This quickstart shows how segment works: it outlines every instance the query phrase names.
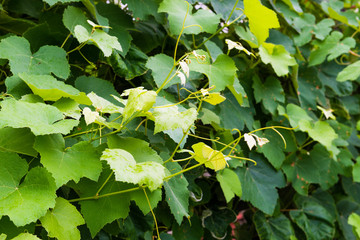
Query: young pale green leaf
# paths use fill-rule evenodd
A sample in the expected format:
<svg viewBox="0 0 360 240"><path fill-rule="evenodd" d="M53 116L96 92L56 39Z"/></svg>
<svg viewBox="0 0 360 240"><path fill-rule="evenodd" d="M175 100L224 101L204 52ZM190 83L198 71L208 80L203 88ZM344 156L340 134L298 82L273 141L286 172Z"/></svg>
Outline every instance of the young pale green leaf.
<svg viewBox="0 0 360 240"><path fill-rule="evenodd" d="M219 93L211 93L207 95L204 99L204 101L209 103L213 105L215 105L219 104L227 99Z"/></svg>
<svg viewBox="0 0 360 240"><path fill-rule="evenodd" d="M120 149L106 149L101 156L101 160L105 160L110 166L114 170L116 180L118 181L136 184L141 185L139 186L146 185L152 192L158 188L163 184L163 180L165 177L165 168L160 164L156 162L150 161L145 162L137 163L132 155L128 152L124 150Z"/></svg>
<svg viewBox="0 0 360 240"><path fill-rule="evenodd" d="M78 120L68 119L63 120L63 115L56 107L48 105L41 103L30 103L21 101L17 101L13 99L7 99L0 103L2 108L0 112L0 127L26 128L26 127L30 128L32 132L36 135L45 135L49 134L56 133L68 134L74 127L78 125Z"/></svg>
<svg viewBox="0 0 360 240"><path fill-rule="evenodd" d="M290 125L294 128L300 127L301 130L304 130L299 125L300 121L312 121L312 118L308 115L306 111L299 106L289 103L286 107L286 112L285 116L289 119Z"/></svg>
<svg viewBox="0 0 360 240"><path fill-rule="evenodd" d="M276 188L281 188L285 186L286 182L284 176L281 171L277 171L269 164L265 160L261 155L257 154L251 153L250 158L256 161L258 165L245 168L237 168L235 171L239 177L242 187L242 199L246 201L250 201L254 206L258 208L265 213L270 215L274 212L277 201L279 196L277 192Z"/></svg>
<svg viewBox="0 0 360 240"><path fill-rule="evenodd" d="M292 239L288 237L291 236L295 237L295 233L290 221L285 215L281 213L280 215L275 216L271 217L267 217L263 212L259 211L257 211L254 215L254 222L259 235L260 239L271 239L273 240Z"/></svg>
<svg viewBox="0 0 360 240"><path fill-rule="evenodd" d="M278 104L278 102L283 103L285 100L284 91L279 80L278 79L274 77L267 77L264 83L263 84L258 76L254 76L253 78L253 82L254 94L256 101L258 104L261 100L263 104L263 105L267 110L273 114L275 114Z"/></svg>
<svg viewBox="0 0 360 240"><path fill-rule="evenodd" d="M354 38L349 37L345 37L342 41L343 35L341 32L337 31L333 31L330 36L329 34L323 42L315 41L314 40L314 44L317 48L317 49L311 52L309 60L309 66L312 66L320 64L327 58L328 62L338 57L343 54L348 53L350 49L355 47L356 43Z"/></svg>
<svg viewBox="0 0 360 240"><path fill-rule="evenodd" d="M120 44L115 36L111 36L102 30L98 29L93 30L90 34L87 29L81 25L76 25L74 31L75 37L77 38L80 43L86 42L88 41L94 43L103 53L105 57L109 57L112 53L114 48L118 50L122 52L122 48Z"/></svg>
<svg viewBox="0 0 360 240"><path fill-rule="evenodd" d="M269 34L269 29L281 27L275 12L262 5L260 0L244 0L244 14L248 17L249 21L250 30L256 37L260 46L268 38Z"/></svg>
<svg viewBox="0 0 360 240"><path fill-rule="evenodd" d="M86 177L95 181L97 180L102 169L100 159L100 155L92 145L88 142L83 141L76 144L69 148L65 148L65 142L63 138L60 134L52 134L54 135L38 136L36 139L34 147L41 154L41 162L46 169L51 172L56 182L57 187L59 187L71 180L78 182L82 177Z"/></svg>
<svg viewBox="0 0 360 240"><path fill-rule="evenodd" d="M20 234L14 238L10 239L13 240L41 240L41 239L34 235L29 233L22 233Z"/></svg>
<svg viewBox="0 0 360 240"><path fill-rule="evenodd" d="M185 111L181 112L180 113L177 106L172 106L170 107L155 108L153 114L155 121L155 126L154 133L156 133L167 130L174 130L178 128L180 128L185 132L194 122L197 118L197 112L195 108L191 108Z"/></svg>
<svg viewBox="0 0 360 240"><path fill-rule="evenodd" d="M209 86L215 86L215 91L220 91L224 90L227 85L233 85L236 74L237 69L233 60L229 56L222 54L218 56L214 63L210 63L210 58L207 53L201 50L194 51L195 54L188 56L191 61L189 65L190 71L194 71L199 72L205 74L208 78L209 82ZM205 60L197 56L205 56Z"/></svg>
<svg viewBox="0 0 360 240"><path fill-rule="evenodd" d="M104 113L123 113L123 108L114 104L103 98L97 95L96 93L92 92L86 95L91 99L91 101L93 106L95 107L97 111Z"/></svg>
<svg viewBox="0 0 360 240"><path fill-rule="evenodd" d="M137 163L145 162L150 161L156 162L162 164L163 162L162 158L158 155L156 151L152 149L149 145L149 143L141 139L129 137L121 137L117 135L110 135L112 136L108 136L108 144L109 148L113 148L122 149L128 152L133 156Z"/></svg>
<svg viewBox="0 0 360 240"><path fill-rule="evenodd" d="M81 104L91 105L91 100L84 94L86 93L81 92L72 86L64 83L64 82L56 80L55 78L50 75L36 75L25 73L20 73L19 76L29 87L33 92L35 94L43 98L44 101L56 101L62 98L68 98L72 99Z"/></svg>
<svg viewBox="0 0 360 240"><path fill-rule="evenodd" d="M61 98L52 105L53 106L54 106L58 109L63 113L65 117L69 117L79 120L81 116L81 110L79 107L79 103L78 103L72 99L68 98Z"/></svg>
<svg viewBox="0 0 360 240"><path fill-rule="evenodd" d="M213 149L204 143L203 142L199 142L199 143L192 145L192 147L194 151L194 159L200 163L204 163L206 167L213 169L216 171L220 170L225 168L227 164L226 159L222 152Z"/></svg>
<svg viewBox="0 0 360 240"><path fill-rule="evenodd" d="M156 100L157 95L155 91L152 91L144 90L143 87L137 87L139 88L126 89L122 95L124 96L128 96L128 100L123 112L123 121L127 120L137 112L146 112L152 107Z"/></svg>
<svg viewBox="0 0 360 240"><path fill-rule="evenodd" d="M354 236L355 235L358 240L360 237L360 216L358 214L354 213L350 214L350 215L348 219L348 223L353 227Z"/></svg>
<svg viewBox="0 0 360 240"><path fill-rule="evenodd" d="M56 201L55 207L47 212L44 216L40 218L41 223L48 233L49 237L57 238L59 240L80 240L80 232L77 228L77 226L81 225L86 223L83 218L74 205L71 204L66 200L62 198L58 197Z"/></svg>
<svg viewBox="0 0 360 240"><path fill-rule="evenodd" d="M48 209L54 207L56 195L55 193L56 189L55 182L50 173L44 168L38 167L32 168L28 173L27 171L28 167L27 162L14 153L9 153L1 152L0 164L3 170L0 173L0 216L4 215L8 215L12 222L17 226L22 226L37 221L37 219L44 215ZM27 174L23 182L21 180L27 172Z"/></svg>
<svg viewBox="0 0 360 240"><path fill-rule="evenodd" d="M18 129L16 128L12 128L6 127L8 128L1 128L0 131L0 150L3 151L9 152L13 152L30 156L35 157L37 156L37 152L34 150L33 146L35 138L34 136L29 129L23 128Z"/></svg>
<svg viewBox="0 0 360 240"><path fill-rule="evenodd" d="M349 65L340 72L337 76L336 80L340 82L343 82L349 80L353 80L351 81L358 79L360 75L360 61L357 61Z"/></svg>
<svg viewBox="0 0 360 240"><path fill-rule="evenodd" d="M0 236L0 240L6 240L7 235L6 235L2 233Z"/></svg>
<svg viewBox="0 0 360 240"><path fill-rule="evenodd" d="M33 74L48 74L52 73L59 77L65 79L69 77L70 71L70 67L66 58L66 52L62 48L55 46L50 46L46 45L41 47L35 54L32 54L30 50L30 45L28 41L24 38L16 36L11 36L4 39L0 43L0 58L8 59L10 64L11 72L15 75L19 73L26 72Z"/></svg>
<svg viewBox="0 0 360 240"><path fill-rule="evenodd" d="M201 9L193 13L193 7L187 2L183 0L164 0L160 5L158 11L168 13L168 17L170 25L170 30L173 34L177 35L181 32L184 20L186 16L185 25L183 26L187 28L183 30L183 33L188 34L198 34L202 32L213 33L216 31L219 23L220 17L213 13L213 12Z"/></svg>
<svg viewBox="0 0 360 240"><path fill-rule="evenodd" d="M226 201L229 202L235 195L241 198L242 194L242 189L241 184L239 178L236 173L232 170L228 168L225 168L221 171L217 172L216 177L219 182L224 194Z"/></svg>
<svg viewBox="0 0 360 240"><path fill-rule="evenodd" d="M180 225L182 221L184 216L188 218L190 217L189 212L189 197L188 182L185 177L181 174L170 179L164 182L164 187L166 195L166 200L169 205L171 212L174 216L178 224ZM170 162L166 164L167 169L169 169L173 172L178 172L182 170L181 166L178 163Z"/></svg>
<svg viewBox="0 0 360 240"><path fill-rule="evenodd" d="M146 67L152 70L152 75L157 86L158 87L160 87L169 75L169 78L173 75L174 71L172 69L174 62L173 58L167 55L163 54L158 54L154 56L149 58L146 64ZM165 85L165 89L169 87L174 84L180 83L179 78L174 78Z"/></svg>
<svg viewBox="0 0 360 240"><path fill-rule="evenodd" d="M265 64L269 64L270 63L273 68L275 72L278 76L282 76L286 75L290 72L289 71L288 67L297 65L296 61L287 51L284 46L280 45L276 45L269 43L263 43L259 48L259 52L261 59Z"/></svg>

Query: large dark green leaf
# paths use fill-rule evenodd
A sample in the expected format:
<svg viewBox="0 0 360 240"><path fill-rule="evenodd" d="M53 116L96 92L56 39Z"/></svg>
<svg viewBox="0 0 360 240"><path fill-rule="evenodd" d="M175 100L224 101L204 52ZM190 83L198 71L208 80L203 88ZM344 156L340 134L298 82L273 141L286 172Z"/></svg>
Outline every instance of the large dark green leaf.
<svg viewBox="0 0 360 240"><path fill-rule="evenodd" d="M251 154L250 158L256 161L257 165L252 164L248 167L237 168L235 171L239 176L243 191L242 200L249 201L255 206L264 212L271 215L273 213L279 196L276 188L281 188L285 186L285 180L283 175L281 171L276 171L261 155L257 154Z"/></svg>
<svg viewBox="0 0 360 240"><path fill-rule="evenodd" d="M266 217L266 215L262 212L261 211L257 211L254 215L254 219L255 225L259 235L260 239L265 240L271 239L272 240L277 240L287 239L290 237L294 237L295 235L293 228L289 219L283 214L278 215L273 217Z"/></svg>
<svg viewBox="0 0 360 240"><path fill-rule="evenodd" d="M236 219L236 214L231 210L227 208L222 208L224 209L207 210L203 212L204 217L203 220L203 224L206 229L210 231L212 236L217 239L222 239L226 237L228 228L229 228L230 223L234 222Z"/></svg>

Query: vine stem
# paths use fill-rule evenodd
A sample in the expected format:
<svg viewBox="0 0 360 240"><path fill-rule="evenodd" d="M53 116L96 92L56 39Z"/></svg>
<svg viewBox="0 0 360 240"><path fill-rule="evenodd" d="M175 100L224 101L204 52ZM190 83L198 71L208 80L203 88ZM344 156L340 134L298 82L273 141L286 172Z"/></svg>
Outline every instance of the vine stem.
<svg viewBox="0 0 360 240"><path fill-rule="evenodd" d="M144 193L147 200L147 202L149 206L150 210L154 220L157 233L158 237L159 240L161 240L159 232L158 224L156 218L156 217L152 209L152 207L150 201L146 192L146 190L144 187L142 188Z"/></svg>
<svg viewBox="0 0 360 240"><path fill-rule="evenodd" d="M185 28L185 24L186 20L189 10L189 8L190 4L187 2L186 1L187 5L187 10L182 24L182 28L177 39L176 46L175 44L174 57L174 67L176 64L176 58L178 46L182 33L183 32Z"/></svg>

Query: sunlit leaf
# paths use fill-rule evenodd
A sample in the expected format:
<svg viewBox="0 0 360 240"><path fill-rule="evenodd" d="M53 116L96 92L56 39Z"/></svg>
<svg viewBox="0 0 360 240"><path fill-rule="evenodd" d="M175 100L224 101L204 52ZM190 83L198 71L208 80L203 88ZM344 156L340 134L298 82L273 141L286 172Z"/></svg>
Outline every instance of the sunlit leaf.
<svg viewBox="0 0 360 240"><path fill-rule="evenodd" d="M220 170L225 168L227 164L226 161L225 157L222 152L213 149L207 145L202 142L192 145L192 147L194 151L194 159L200 163L204 163L206 167L213 169L216 171Z"/></svg>

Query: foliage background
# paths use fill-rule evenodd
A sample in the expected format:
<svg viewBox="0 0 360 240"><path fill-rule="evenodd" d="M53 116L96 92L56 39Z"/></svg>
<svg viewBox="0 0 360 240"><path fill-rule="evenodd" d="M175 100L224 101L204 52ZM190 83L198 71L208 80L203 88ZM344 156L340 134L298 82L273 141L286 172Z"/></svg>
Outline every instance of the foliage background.
<svg viewBox="0 0 360 240"><path fill-rule="evenodd" d="M321 0L207 0L186 2L182 0L125 0L120 3L88 0L2 0L0 7L0 78L1 83L0 138L0 239L150 239L158 237L165 239L360 239L360 185L359 130L360 98L358 89L360 72L358 57L359 5L357 1ZM268 139L270 143L256 146L250 150L251 137ZM124 159L125 165L116 165L112 159Z"/></svg>

